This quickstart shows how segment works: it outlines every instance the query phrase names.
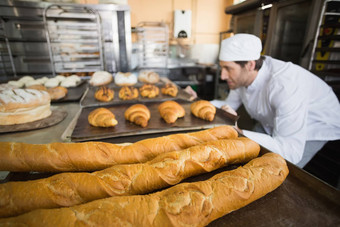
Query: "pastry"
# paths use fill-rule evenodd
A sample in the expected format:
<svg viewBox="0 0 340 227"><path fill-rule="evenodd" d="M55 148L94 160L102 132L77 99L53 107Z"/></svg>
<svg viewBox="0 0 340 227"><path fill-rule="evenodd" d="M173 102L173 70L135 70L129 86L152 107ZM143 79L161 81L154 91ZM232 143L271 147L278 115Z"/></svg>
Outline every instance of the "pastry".
<svg viewBox="0 0 340 227"><path fill-rule="evenodd" d="M267 153L260 157L253 159L245 165L233 170L221 172L207 180L188 183L182 183L152 194L143 195L123 196L113 197L97 200L84 204L69 208L49 209L39 209L16 217L1 219L0 225L7 226L55 226L58 224L60 226L113 226L205 226L211 222L231 212L239 209L263 197L280 186L286 178L289 172L286 161L279 155L274 153Z"/></svg>
<svg viewBox="0 0 340 227"><path fill-rule="evenodd" d="M174 97L176 97L178 92L178 89L176 85L172 83L168 83L163 87L161 89L161 93L167 95Z"/></svg>
<svg viewBox="0 0 340 227"><path fill-rule="evenodd" d="M231 126L226 125L195 132L174 134L166 136L142 140L127 146L121 146L116 144L101 142L63 143L35 144L12 142L0 142L0 171L25 172L35 171L42 172L88 171L99 170L118 164L141 163L150 160L163 153L183 149L206 142L220 139L237 138L239 133Z"/></svg>
<svg viewBox="0 0 340 227"><path fill-rule="evenodd" d="M46 118L51 115L50 104L50 96L46 91L42 91L33 89L13 89L11 90L6 90L0 91L0 125L11 125L27 123Z"/></svg>
<svg viewBox="0 0 340 227"><path fill-rule="evenodd" d="M138 80L143 83L154 84L159 82L160 81L160 77L159 74L153 71L145 70L141 70L143 71L140 71L138 76Z"/></svg>
<svg viewBox="0 0 340 227"><path fill-rule="evenodd" d="M171 101L166 101L160 104L158 107L159 112L162 118L169 124L176 122L177 119L185 116L185 111L183 107L179 104L177 102L173 101L169 100Z"/></svg>
<svg viewBox="0 0 340 227"><path fill-rule="evenodd" d="M141 104L134 104L127 109L124 114L126 120L141 126L142 127L146 127L150 118L150 112L148 108L145 105Z"/></svg>
<svg viewBox="0 0 340 227"><path fill-rule="evenodd" d="M39 90L47 91L47 89L44 85L38 84L37 85L33 85L26 88L28 89L32 89Z"/></svg>
<svg viewBox="0 0 340 227"><path fill-rule="evenodd" d="M132 86L136 84L137 82L137 76L134 74L130 72L125 73L119 72L115 75L114 80L116 85L121 86Z"/></svg>
<svg viewBox="0 0 340 227"><path fill-rule="evenodd" d="M60 86L56 86L58 87L48 88L47 91L49 94L51 98L51 100L56 101L54 100L59 100L63 98L67 95L68 91L68 89L64 87Z"/></svg>
<svg viewBox="0 0 340 227"><path fill-rule="evenodd" d="M112 127L118 124L114 114L109 110L105 108L98 108L94 110L88 115L88 121L92 126L99 127Z"/></svg>
<svg viewBox="0 0 340 227"><path fill-rule="evenodd" d="M159 155L149 162L137 164L115 165L104 170L91 173L67 173L57 174L51 177L38 180L22 182L12 182L0 184L0 204L6 204L0 207L0 217L5 217L17 215L36 209L47 208L51 208L76 205L99 199L115 196L146 194L156 190L176 184L188 177L212 171L227 165L245 163L258 156L260 150L260 146L250 139L243 137L243 138L212 141L182 150L165 153Z"/></svg>
<svg viewBox="0 0 340 227"><path fill-rule="evenodd" d="M159 94L159 88L157 86L150 84L144 84L143 86L139 88L140 95L145 98L154 98L158 96Z"/></svg>
<svg viewBox="0 0 340 227"><path fill-rule="evenodd" d="M108 73L110 72L102 71L96 71L92 76L89 82L92 86L101 86L106 85L112 82L113 78L112 74Z"/></svg>
<svg viewBox="0 0 340 227"><path fill-rule="evenodd" d="M131 86L124 86L120 89L119 94L119 98L123 100L130 100L138 98L139 94L138 89Z"/></svg>
<svg viewBox="0 0 340 227"><path fill-rule="evenodd" d="M105 102L109 102L109 101L113 100L114 96L114 90L111 89L107 87L103 86L99 88L95 93L94 97L99 101Z"/></svg>
<svg viewBox="0 0 340 227"><path fill-rule="evenodd" d="M213 121L216 113L216 107L209 102L209 101L204 100L200 100L191 104L190 109L191 107L191 113L198 118L209 121Z"/></svg>

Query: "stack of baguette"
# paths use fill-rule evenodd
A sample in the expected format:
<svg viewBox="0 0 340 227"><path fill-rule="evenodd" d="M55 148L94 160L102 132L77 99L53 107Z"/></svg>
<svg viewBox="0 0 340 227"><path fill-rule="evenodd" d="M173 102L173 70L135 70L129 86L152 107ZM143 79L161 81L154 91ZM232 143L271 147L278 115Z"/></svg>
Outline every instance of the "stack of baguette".
<svg viewBox="0 0 340 227"><path fill-rule="evenodd" d="M114 152L110 154L106 148L107 159L118 154L118 148L125 148L132 146L131 150L139 149L147 158L129 156L130 160L119 158L111 163L109 169L100 164L96 169L107 169L91 173L61 173L48 178L33 181L21 182L9 182L0 185L0 218L0 225L53 226L73 226L80 225L103 226L203 226L220 217L232 211L240 208L261 197L278 187L284 180L288 173L287 165L281 156L269 153L257 159L260 149L258 144L247 138L238 138L236 130L229 126L223 126L194 133L180 134L141 141L127 146L114 145L110 148ZM241 164L249 162L245 166L231 171L226 171L206 181L191 183L177 184L188 177L212 171L230 164ZM68 144L60 144L52 149L54 153L63 153L75 147L68 147ZM27 143L9 151L12 155L27 147L31 153L33 149ZM146 194L169 186L173 186L168 189L151 194ZM157 146L149 146L146 150L142 148L151 142ZM39 154L43 157L50 153L45 151ZM6 156L8 161L13 161L14 157ZM6 153L7 145L6 149L1 148L0 153ZM36 155L40 152L36 150L30 155ZM80 144L87 147L91 142ZM53 172L57 169L63 171L59 168L52 168ZM50 159L51 167L54 160ZM103 147L101 143L97 148ZM223 136L218 133L227 134ZM92 165L88 168L94 169ZM52 208L65 207L61 209Z"/></svg>

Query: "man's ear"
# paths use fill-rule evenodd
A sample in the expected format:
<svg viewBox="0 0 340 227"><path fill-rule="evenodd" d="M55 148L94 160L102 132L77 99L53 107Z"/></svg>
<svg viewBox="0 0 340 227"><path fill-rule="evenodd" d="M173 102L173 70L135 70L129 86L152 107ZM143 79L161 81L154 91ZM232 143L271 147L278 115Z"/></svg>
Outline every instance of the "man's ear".
<svg viewBox="0 0 340 227"><path fill-rule="evenodd" d="M256 64L254 60L250 60L252 61L248 61L248 64L247 62L246 66L249 71L253 71L255 68L255 66Z"/></svg>

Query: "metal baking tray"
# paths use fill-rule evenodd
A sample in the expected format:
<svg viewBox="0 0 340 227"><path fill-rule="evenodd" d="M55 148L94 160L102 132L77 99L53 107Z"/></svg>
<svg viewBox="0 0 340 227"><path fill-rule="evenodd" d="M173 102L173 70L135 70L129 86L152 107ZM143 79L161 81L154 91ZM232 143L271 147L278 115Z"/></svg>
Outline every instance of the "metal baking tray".
<svg viewBox="0 0 340 227"><path fill-rule="evenodd" d="M123 100L119 98L119 92L121 88L113 83L111 83L105 87L107 87L114 90L114 99L108 102L101 102L95 99L94 95L96 91L100 87L89 86L84 95L84 96L80 102L81 107L99 106L103 106L119 104L125 103L128 104L144 102L148 102L161 101L170 100L181 99L188 100L190 99L190 95L183 91L182 89L178 88L178 93L176 97L165 95L161 93L161 88L166 84L162 82L160 82L154 85L159 88L159 94L157 97L153 98L144 98L139 95L138 98L131 100ZM139 88L144 84L139 82L133 86L139 90Z"/></svg>
<svg viewBox="0 0 340 227"><path fill-rule="evenodd" d="M86 81L85 80L81 80L81 82L76 85L78 86L74 87L69 87L68 89L67 87L68 91L65 97L61 99L57 100L53 100L50 102L55 103L69 102L80 101L82 97L87 89L88 85Z"/></svg>
<svg viewBox="0 0 340 227"><path fill-rule="evenodd" d="M220 125L234 125L238 117L233 117L221 109L217 109L215 119L211 122L200 119L191 114L190 108L191 102L183 100L175 100L182 105L186 112L185 117L177 119L176 123L168 124L161 118L158 109L159 104L163 101L143 102L138 102L144 104L149 108L151 115L151 119L150 119L147 127L143 128L124 119L124 111L133 104L127 104L127 103L108 106L104 106L115 114L118 123L115 127L105 128L91 126L88 122L88 117L89 113L99 107L88 107L82 108L76 124L72 132L71 137L71 141L82 141L95 140L107 138L130 136L138 134L139 135L143 134L145 135L162 133L163 132L185 131L192 130L205 129Z"/></svg>

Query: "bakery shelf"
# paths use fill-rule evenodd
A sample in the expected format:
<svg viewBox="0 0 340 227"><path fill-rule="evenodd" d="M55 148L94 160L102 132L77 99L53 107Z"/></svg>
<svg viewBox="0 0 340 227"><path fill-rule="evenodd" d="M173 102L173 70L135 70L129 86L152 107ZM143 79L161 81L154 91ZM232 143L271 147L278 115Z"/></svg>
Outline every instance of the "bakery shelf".
<svg viewBox="0 0 340 227"><path fill-rule="evenodd" d="M85 5L52 4L45 8L44 13L44 21L46 30L46 34L53 73L55 75L64 72L84 72L104 70L104 60L102 31L101 28L100 17L97 11Z"/></svg>

